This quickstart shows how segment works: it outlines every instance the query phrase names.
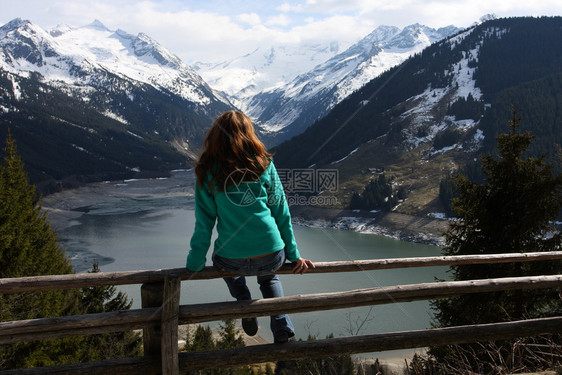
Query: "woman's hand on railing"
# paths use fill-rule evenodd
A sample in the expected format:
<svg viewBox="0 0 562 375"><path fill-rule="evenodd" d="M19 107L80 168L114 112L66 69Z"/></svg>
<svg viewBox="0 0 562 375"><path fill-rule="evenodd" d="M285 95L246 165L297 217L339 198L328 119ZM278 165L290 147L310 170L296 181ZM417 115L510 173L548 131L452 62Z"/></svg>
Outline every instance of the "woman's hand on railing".
<svg viewBox="0 0 562 375"><path fill-rule="evenodd" d="M312 261L306 259L300 258L292 264L294 264L292 271L295 274L300 273L298 274L303 274L310 268L315 268L315 266Z"/></svg>

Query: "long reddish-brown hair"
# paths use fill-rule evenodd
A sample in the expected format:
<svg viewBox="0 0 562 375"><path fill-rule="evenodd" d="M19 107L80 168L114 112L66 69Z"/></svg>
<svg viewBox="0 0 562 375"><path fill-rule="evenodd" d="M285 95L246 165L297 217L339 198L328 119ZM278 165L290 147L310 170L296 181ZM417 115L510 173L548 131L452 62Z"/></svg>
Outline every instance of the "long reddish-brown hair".
<svg viewBox="0 0 562 375"><path fill-rule="evenodd" d="M209 183L210 190L214 187L222 192L234 177L234 181L246 180L254 180L264 172L270 164L271 156L267 151L264 145L256 136L253 125L249 117L237 111L228 111L219 116L214 122L207 134L203 144L203 151L195 167L197 182L202 185L206 181L208 171L212 177Z"/></svg>

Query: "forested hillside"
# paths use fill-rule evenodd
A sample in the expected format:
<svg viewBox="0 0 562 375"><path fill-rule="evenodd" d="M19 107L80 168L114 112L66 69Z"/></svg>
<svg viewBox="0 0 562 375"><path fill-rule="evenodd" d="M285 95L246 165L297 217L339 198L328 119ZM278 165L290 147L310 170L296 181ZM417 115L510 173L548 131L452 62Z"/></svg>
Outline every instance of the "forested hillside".
<svg viewBox="0 0 562 375"><path fill-rule="evenodd" d="M364 172L369 168L385 169L396 185L408 187L411 202L417 198L415 205L402 204L402 208L411 212L422 212L430 209L444 209L436 202L439 182L464 166L478 155L494 153L495 136L506 131L513 105L523 118L521 129L532 131L536 136L531 153L549 153L548 158L560 168L560 160L557 156L562 139L562 32L562 17L538 18L529 17L491 20L433 45L372 81L340 104L324 118L300 135L276 148L276 163L282 167L337 167L340 171L341 199L348 204L353 192L359 193L372 177Z"/></svg>
<svg viewBox="0 0 562 375"><path fill-rule="evenodd" d="M170 143L173 139L192 139L197 143L201 142L210 119L186 110L187 102L178 100L148 87L131 89L137 99L134 103L127 98L125 92L112 93L108 90L96 92L88 102L70 96L62 90L41 83L37 75L24 79L5 72L0 72L0 97L3 108L9 108L1 116L0 139L5 139L9 127L20 148L31 182L38 183L53 180L62 180L71 177L84 182L96 180L133 177L141 171L148 175L157 171L161 173L174 168L185 167L188 157L172 147ZM105 115L103 111L110 111L110 104L115 106L129 119L125 125L122 119ZM17 99L5 88L16 85L21 96ZM107 103L110 97L112 103Z"/></svg>

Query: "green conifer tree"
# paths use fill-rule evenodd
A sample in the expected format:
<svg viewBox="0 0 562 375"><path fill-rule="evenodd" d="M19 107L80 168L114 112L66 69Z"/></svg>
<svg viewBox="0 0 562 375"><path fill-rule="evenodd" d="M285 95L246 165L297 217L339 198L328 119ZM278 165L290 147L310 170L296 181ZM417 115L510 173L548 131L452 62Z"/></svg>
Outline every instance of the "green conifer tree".
<svg viewBox="0 0 562 375"><path fill-rule="evenodd" d="M222 349L233 348L245 346L244 340L241 334L237 330L235 326L235 320L231 319L222 322L219 327L219 331L220 337L216 343L217 348Z"/></svg>
<svg viewBox="0 0 562 375"><path fill-rule="evenodd" d="M139 334L129 331L118 332L88 336L84 338L82 360L85 361L94 361L141 356L141 339ZM126 294L122 292L116 292L115 286L96 286L82 289L81 298L81 306L85 314L90 314L124 310L129 310L133 302L128 300ZM99 266L96 262L89 273L95 273L100 272Z"/></svg>
<svg viewBox="0 0 562 375"><path fill-rule="evenodd" d="M18 155L15 141L9 133L4 151L5 156L0 167L0 278L66 274L73 273L71 262L60 247L40 204L40 198L36 194L35 187L31 185L25 172L23 162ZM0 346L0 369L45 366L113 358L136 356L140 353L140 340L137 335L129 332L111 334L27 342ZM129 309L131 305L122 292L114 296L116 288L109 286L88 288L81 290L76 289L14 294L0 295L0 321L8 321L94 313ZM94 265L93 273L100 270Z"/></svg>
<svg viewBox="0 0 562 375"><path fill-rule="evenodd" d="M562 249L561 236L553 224L562 206L562 175L553 175L552 166L545 162L545 156L523 158L534 137L529 132L523 133L518 131L521 120L514 111L510 124L511 132L497 137L499 157L487 156L481 159L482 169L486 176L485 183L480 184L471 181L463 175L457 175L455 181L457 197L453 199L453 207L459 219L451 224L447 234L444 255L455 255L553 251ZM469 294L453 298L432 301L436 325L441 327L470 324L515 320L552 315L561 308L562 302L556 289ZM455 280L462 280L529 276L560 273L562 269L561 261L452 266L452 273ZM432 348L430 352L441 359L451 353L444 348ZM504 355L509 355L509 351L504 351Z"/></svg>
<svg viewBox="0 0 562 375"><path fill-rule="evenodd" d="M188 343L186 343L186 350L191 351L199 351L214 350L216 347L216 345L211 328L208 326L198 325L193 336L192 340Z"/></svg>
<svg viewBox="0 0 562 375"><path fill-rule="evenodd" d="M219 326L218 335L220 336L215 340L212 330L209 326L198 325L193 334L188 330L186 337L186 344L183 350L190 351L196 351L233 348L246 346L242 336L236 328L234 320L225 320ZM259 375L265 373L261 368L255 369L248 365L231 368L221 368L193 371L188 370L184 375L250 375L255 374ZM270 372L272 372L271 366L269 366Z"/></svg>
<svg viewBox="0 0 562 375"><path fill-rule="evenodd" d="M22 161L17 152L15 140L8 134L4 151L5 156L0 167L0 278L73 273L71 263L59 246L56 237L42 211L34 186L30 184ZM16 320L51 317L79 313L79 299L76 290L53 291L0 295L0 321ZM79 338L61 340L37 341L0 346L0 368L34 367L72 361Z"/></svg>

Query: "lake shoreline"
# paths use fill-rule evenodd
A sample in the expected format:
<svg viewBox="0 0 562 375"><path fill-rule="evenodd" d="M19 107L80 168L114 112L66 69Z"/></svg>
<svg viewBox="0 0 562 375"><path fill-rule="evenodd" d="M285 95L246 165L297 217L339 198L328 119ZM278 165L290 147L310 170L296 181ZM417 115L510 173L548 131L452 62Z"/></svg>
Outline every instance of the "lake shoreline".
<svg viewBox="0 0 562 375"><path fill-rule="evenodd" d="M194 195L195 175L187 170L172 171L171 177L161 178L121 180L89 183L79 187L65 190L47 195L42 198L40 203L53 229L57 231L61 231L75 224L75 220L82 216L88 207L102 203L109 203L127 199L141 199L150 196L159 197L184 196Z"/></svg>
<svg viewBox="0 0 562 375"><path fill-rule="evenodd" d="M337 209L333 208L308 206L292 206L290 210L294 224L310 227L318 227L330 229L349 230L361 233L378 235L403 241L439 246L443 246L445 242L444 234L448 228L448 221L427 217L422 217L393 212L372 212L364 210Z"/></svg>
<svg viewBox="0 0 562 375"><path fill-rule="evenodd" d="M444 234L448 227L448 221L429 217L422 217L393 212L374 212L363 210L338 209L326 207L296 205L290 207L293 224L301 226L343 230L349 230L361 233L378 235L403 241L440 246L444 246ZM76 188L65 190L45 196L41 199L41 204L53 229L58 232L75 224L76 220L83 214L80 209L101 203L148 196L193 195L195 179L192 173L173 176L167 182L162 181L166 179L159 179L157 183L165 185L158 189L153 189L151 180L132 180L92 183Z"/></svg>

